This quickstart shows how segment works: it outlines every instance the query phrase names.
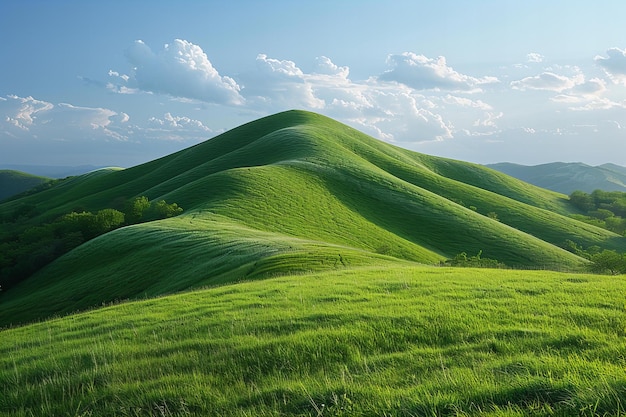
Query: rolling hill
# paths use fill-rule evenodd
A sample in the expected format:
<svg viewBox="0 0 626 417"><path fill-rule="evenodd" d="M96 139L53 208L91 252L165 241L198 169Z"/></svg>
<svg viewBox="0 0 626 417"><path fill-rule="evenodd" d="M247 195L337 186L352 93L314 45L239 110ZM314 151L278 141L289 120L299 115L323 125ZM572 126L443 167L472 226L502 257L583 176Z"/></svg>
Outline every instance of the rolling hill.
<svg viewBox="0 0 626 417"><path fill-rule="evenodd" d="M0 170L0 201L1 201L15 195L23 192L50 181L50 178L43 177L30 174L23 172L11 170Z"/></svg>
<svg viewBox="0 0 626 417"><path fill-rule="evenodd" d="M35 215L25 222L49 220L80 207L92 211L113 206L117 201L143 195L151 199L177 203L186 210L178 217L120 228L83 244L0 296L0 325L16 324L90 308L114 301L160 295L206 286L284 275L376 265L414 263L434 265L461 252L491 258L515 268L544 268L574 271L586 261L558 247L568 239L584 247L595 245L626 252L626 238L567 217L574 212L564 195L538 188L483 166L424 155L389 145L323 116L303 111L288 111L254 121L195 146L151 162L123 170L102 170L65 180L49 190L0 204L0 216L6 216L25 205L38 207Z"/></svg>
<svg viewBox="0 0 626 417"><path fill-rule="evenodd" d="M29 208L17 221L25 229L76 209L97 211L138 196L179 203L185 212L175 217L125 226L82 244L16 286L0 293L0 416L370 416L623 416L626 402L623 278L579 273L584 260L558 247L564 240L626 251L626 238L574 220L566 196L537 187L483 166L410 152L376 140L314 112L289 111L254 121L183 151L128 169L103 169L62 181L48 189L0 204L0 219ZM518 269L479 269L439 266L439 262L463 251L498 260ZM6 221L3 231L18 225Z"/></svg>
<svg viewBox="0 0 626 417"><path fill-rule="evenodd" d="M540 187L569 195L574 191L578 190L590 193L597 189L607 191L617 191L626 192L626 168L613 164L606 164L598 166L591 166L581 163L568 163L559 162L532 166L527 166L509 163L492 164L487 166L509 175Z"/></svg>

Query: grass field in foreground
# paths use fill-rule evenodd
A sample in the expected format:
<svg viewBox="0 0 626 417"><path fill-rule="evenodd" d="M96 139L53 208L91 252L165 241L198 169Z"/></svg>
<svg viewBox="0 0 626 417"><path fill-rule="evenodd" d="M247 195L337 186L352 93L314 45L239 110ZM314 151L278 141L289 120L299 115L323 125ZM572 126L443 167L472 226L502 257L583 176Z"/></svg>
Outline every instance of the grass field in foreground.
<svg viewBox="0 0 626 417"><path fill-rule="evenodd" d="M535 271L511 271L398 266L385 268L367 267L247 282L114 306L0 332L0 416L182 416L187 415L238 416L383 416L488 415L497 416L548 415L626 416L626 338L624 302L625 278Z"/></svg>

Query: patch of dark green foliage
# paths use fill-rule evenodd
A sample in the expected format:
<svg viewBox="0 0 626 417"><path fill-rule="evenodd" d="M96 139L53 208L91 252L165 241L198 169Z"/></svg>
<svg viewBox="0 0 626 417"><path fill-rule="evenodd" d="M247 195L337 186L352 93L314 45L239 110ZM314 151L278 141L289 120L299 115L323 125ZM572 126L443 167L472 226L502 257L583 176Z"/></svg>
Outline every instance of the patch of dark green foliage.
<svg viewBox="0 0 626 417"><path fill-rule="evenodd" d="M28 220L38 214L36 206L24 204L18 207L8 219L4 219L0 233L0 288L7 290L23 281L48 264L69 251L94 238L123 226L172 217L182 213L183 209L176 203L169 204L164 200L150 202L147 197L142 196L127 201L122 212L112 208L105 208L94 213L78 209L58 217L52 221L35 224Z"/></svg>
<svg viewBox="0 0 626 417"><path fill-rule="evenodd" d="M626 253L622 254L614 250L603 250L597 246L592 246L586 249L571 240L566 240L563 246L563 248L581 257L591 261L588 269L592 272L602 274L608 273L612 275L626 274Z"/></svg>
<svg viewBox="0 0 626 417"><path fill-rule="evenodd" d="M572 217L585 222L611 231L626 237L626 192L595 190L590 194L580 191L575 191L569 195L569 199L570 203L585 214L572 215Z"/></svg>
<svg viewBox="0 0 626 417"><path fill-rule="evenodd" d="M608 230L626 237L626 193L617 191L609 191L595 190L590 194L580 191L575 191L568 196L570 203L585 214L574 215L571 217ZM567 250L591 261L589 266L590 272L601 273L608 273L613 275L626 274L626 254L621 254L614 250L603 250L597 246L592 246L586 249L571 240L566 240L563 246Z"/></svg>

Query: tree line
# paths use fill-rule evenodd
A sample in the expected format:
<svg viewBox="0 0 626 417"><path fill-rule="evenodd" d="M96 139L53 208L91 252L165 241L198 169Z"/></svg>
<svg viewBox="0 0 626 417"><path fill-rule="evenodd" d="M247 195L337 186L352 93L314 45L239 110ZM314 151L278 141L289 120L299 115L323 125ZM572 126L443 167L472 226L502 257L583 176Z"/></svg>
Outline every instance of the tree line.
<svg viewBox="0 0 626 417"><path fill-rule="evenodd" d="M589 270L592 272L602 274L608 273L612 275L626 274L626 253L622 254L614 250L603 249L598 246L591 246L586 249L569 239L564 242L563 248L581 257L589 260Z"/></svg>
<svg viewBox="0 0 626 417"><path fill-rule="evenodd" d="M58 217L52 221L34 224L30 220L38 213L35 206L26 204L19 207L7 218L3 219L0 231L0 288L6 290L31 276L40 269L54 260L85 242L120 227L133 224L172 217L182 213L183 209L176 203L169 204L164 200L150 202L147 197L141 196L125 202L123 210L105 208L94 213L82 210L76 210Z"/></svg>
<svg viewBox="0 0 626 417"><path fill-rule="evenodd" d="M623 236L626 235L626 192L595 190L590 194L580 191L575 191L570 194L569 198L569 202L583 213L571 216L577 219L606 229L614 232Z"/></svg>
<svg viewBox="0 0 626 417"><path fill-rule="evenodd" d="M626 237L626 192L595 190L591 194L581 191L574 191L569 196L569 202L583 213L571 217L608 230ZM592 246L588 248L584 248L568 239L564 244L564 248L590 261L590 270L595 273L626 274L626 255L613 250L603 250L597 246Z"/></svg>

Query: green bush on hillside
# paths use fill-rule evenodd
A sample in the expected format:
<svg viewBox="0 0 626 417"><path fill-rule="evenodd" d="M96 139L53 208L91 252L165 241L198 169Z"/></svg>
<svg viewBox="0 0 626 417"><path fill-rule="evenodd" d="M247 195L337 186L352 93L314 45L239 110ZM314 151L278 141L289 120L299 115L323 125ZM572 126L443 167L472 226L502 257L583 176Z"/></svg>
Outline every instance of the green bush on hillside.
<svg viewBox="0 0 626 417"><path fill-rule="evenodd" d="M169 204L164 200L151 203L144 195L127 202L125 213L111 208L106 208L93 213L86 211L73 211L59 217L50 223L31 224L27 221L37 207L24 205L17 208L12 218L12 222L4 222L0 238L0 285L6 290L23 281L54 260L85 242L122 226L147 221L169 218L182 213L183 209L175 203Z"/></svg>
<svg viewBox="0 0 626 417"><path fill-rule="evenodd" d="M626 235L626 192L594 190L591 194L580 191L575 191L570 194L569 200L572 205L585 214L571 216L577 219L593 225L607 229L621 235Z"/></svg>

